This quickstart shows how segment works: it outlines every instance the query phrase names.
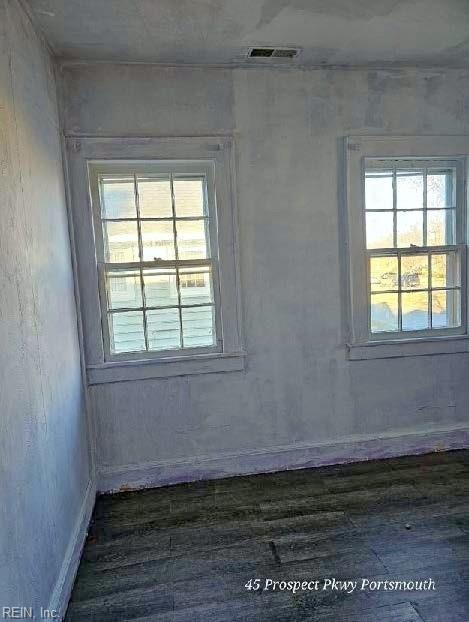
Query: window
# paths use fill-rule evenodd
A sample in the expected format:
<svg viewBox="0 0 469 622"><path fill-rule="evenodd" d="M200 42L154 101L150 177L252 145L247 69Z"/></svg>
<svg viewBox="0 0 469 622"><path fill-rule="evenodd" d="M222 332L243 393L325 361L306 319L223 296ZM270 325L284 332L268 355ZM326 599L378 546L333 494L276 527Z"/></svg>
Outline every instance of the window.
<svg viewBox="0 0 469 622"><path fill-rule="evenodd" d="M438 140L411 138L360 137L348 140L348 189L347 200L349 224L351 318L351 346L390 344L466 335L466 293L465 198L464 194L465 158L451 155L451 139L443 140L443 151ZM381 351L387 356L418 352L415 348L393 349L385 345ZM380 348L375 347L371 358L379 356ZM361 358L359 348L357 358Z"/></svg>
<svg viewBox="0 0 469 622"><path fill-rule="evenodd" d="M92 179L97 186L94 193L99 205L99 212L95 227L95 236L99 241L97 248L103 321L106 332L106 347L110 357L127 353L158 352L199 348L212 349L217 347L216 293L217 271L216 231L210 205L215 205L209 189L210 166L192 163L152 164L135 166L110 163L97 169Z"/></svg>
<svg viewBox="0 0 469 622"><path fill-rule="evenodd" d="M242 345L232 138L221 137L139 138L106 138L92 137L67 139L67 152L70 174L71 204L87 374L90 384L205 373L243 370L245 354Z"/></svg>
<svg viewBox="0 0 469 622"><path fill-rule="evenodd" d="M461 328L461 249L456 242L457 204L456 200L457 162L395 160L391 161L365 159L365 204L369 302L369 328L372 337L409 333L417 333Z"/></svg>

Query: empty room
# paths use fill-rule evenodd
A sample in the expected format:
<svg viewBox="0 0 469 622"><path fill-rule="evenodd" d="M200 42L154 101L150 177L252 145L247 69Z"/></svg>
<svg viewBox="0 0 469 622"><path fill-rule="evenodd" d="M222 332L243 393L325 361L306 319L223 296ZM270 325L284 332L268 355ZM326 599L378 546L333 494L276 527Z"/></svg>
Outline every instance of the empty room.
<svg viewBox="0 0 469 622"><path fill-rule="evenodd" d="M0 619L81 622L469 622L469 1L463 0L0 0Z"/></svg>

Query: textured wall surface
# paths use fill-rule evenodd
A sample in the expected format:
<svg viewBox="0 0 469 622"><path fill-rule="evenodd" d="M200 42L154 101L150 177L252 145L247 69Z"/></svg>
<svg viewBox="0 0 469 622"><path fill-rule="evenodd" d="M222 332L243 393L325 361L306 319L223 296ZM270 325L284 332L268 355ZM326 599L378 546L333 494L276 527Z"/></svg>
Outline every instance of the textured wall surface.
<svg viewBox="0 0 469 622"><path fill-rule="evenodd" d="M455 427L466 422L469 403L469 356L460 354L366 361L347 361L345 348L343 250L339 196L341 181L339 140L347 134L469 134L469 72L465 70L271 70L162 68L154 66L68 66L63 69L66 131L104 135L197 134L233 131L236 136L241 275L247 363L246 371L96 386L90 390L97 420L99 461L103 467L113 467L306 443L337 442L362 436L415 433Z"/></svg>
<svg viewBox="0 0 469 622"><path fill-rule="evenodd" d="M0 606L48 606L75 530L90 476L87 433L81 377L78 337L60 147L55 82L48 52L33 30L28 19L13 0L0 0L0 383L0 594Z"/></svg>

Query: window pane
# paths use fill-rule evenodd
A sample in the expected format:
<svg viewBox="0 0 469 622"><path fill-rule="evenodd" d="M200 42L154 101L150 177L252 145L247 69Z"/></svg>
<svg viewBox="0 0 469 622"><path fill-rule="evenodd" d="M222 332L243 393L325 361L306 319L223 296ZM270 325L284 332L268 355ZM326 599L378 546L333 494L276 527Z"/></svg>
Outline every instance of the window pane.
<svg viewBox="0 0 469 622"><path fill-rule="evenodd" d="M128 222L103 222L105 245L105 254L107 262L134 262L139 261L138 236L137 229L137 224L135 220Z"/></svg>
<svg viewBox="0 0 469 622"><path fill-rule="evenodd" d="M173 183L175 199L175 203L176 217L202 217L205 213L204 186L204 178L192 179L188 180L174 179Z"/></svg>
<svg viewBox="0 0 469 622"><path fill-rule="evenodd" d="M194 221L176 221L178 254L179 259L194 259L207 258L208 254L207 250L206 235L206 220L196 220Z"/></svg>
<svg viewBox="0 0 469 622"><path fill-rule="evenodd" d="M181 348L179 309L162 309L160 310L150 310L146 312L148 340L150 350L164 350Z"/></svg>
<svg viewBox="0 0 469 622"><path fill-rule="evenodd" d="M367 248L391 248L394 246L393 241L393 212L387 212L381 213L375 212L366 212L366 228Z"/></svg>
<svg viewBox="0 0 469 622"><path fill-rule="evenodd" d="M207 266L196 268L185 268L179 270L179 277L181 297L181 303L186 305L193 304L213 303L212 285L211 272L210 268Z"/></svg>
<svg viewBox="0 0 469 622"><path fill-rule="evenodd" d="M393 194L392 171L370 171L372 170L366 172L365 179L365 191L366 209L368 210L373 209L393 209Z"/></svg>
<svg viewBox="0 0 469 622"><path fill-rule="evenodd" d="M112 313L108 314L109 328L110 328L111 352L115 353L145 351L145 344L143 324L143 312L139 311L133 311L131 312L126 312Z"/></svg>
<svg viewBox="0 0 469 622"><path fill-rule="evenodd" d="M455 169L448 169L446 170L438 170L428 171L427 176L427 207L431 208L444 207L455 207Z"/></svg>
<svg viewBox="0 0 469 622"><path fill-rule="evenodd" d="M398 247L422 246L423 242L423 211L416 211L414 212L401 212L397 213L397 243Z"/></svg>
<svg viewBox="0 0 469 622"><path fill-rule="evenodd" d="M447 254L432 254L431 258L432 264L432 287L451 287L460 285L459 256L455 253L449 253Z"/></svg>
<svg viewBox="0 0 469 622"><path fill-rule="evenodd" d="M214 345L216 340L215 335L214 315L212 306L205 307L182 308L182 321L184 340L184 347L198 347Z"/></svg>
<svg viewBox="0 0 469 622"><path fill-rule="evenodd" d="M172 270L166 269L143 269L143 274L146 306L150 307L155 306L174 306L179 304L176 280L176 273L175 269Z"/></svg>
<svg viewBox="0 0 469 622"><path fill-rule="evenodd" d="M138 178L139 209L141 218L159 218L172 217L172 207L170 183L169 179L148 178Z"/></svg>
<svg viewBox="0 0 469 622"><path fill-rule="evenodd" d="M429 328L428 307L428 292L406 292L402 294L402 330L407 331L420 330Z"/></svg>
<svg viewBox="0 0 469 622"><path fill-rule="evenodd" d="M396 173L396 189L397 209L423 209L423 180L424 178L423 171L408 171L398 170Z"/></svg>
<svg viewBox="0 0 469 622"><path fill-rule="evenodd" d="M141 229L143 252L143 261L166 260L175 260L173 221L141 221Z"/></svg>
<svg viewBox="0 0 469 622"><path fill-rule="evenodd" d="M386 256L382 257L370 257L370 279L371 291L390 290L397 290L398 284L398 259L394 256Z"/></svg>
<svg viewBox="0 0 469 622"><path fill-rule="evenodd" d="M460 309L460 294L459 290L432 291L432 324L433 328L446 328L461 326Z"/></svg>
<svg viewBox="0 0 469 622"><path fill-rule="evenodd" d="M373 333L382 332L390 332L398 330L398 294L389 293L385 294L371 294L371 330Z"/></svg>
<svg viewBox="0 0 469 622"><path fill-rule="evenodd" d="M136 218L135 190L133 177L107 177L101 177L102 207L102 217L111 219L124 218Z"/></svg>
<svg viewBox="0 0 469 622"><path fill-rule="evenodd" d="M428 210L427 215L427 244L435 246L438 245L449 245L455 243L455 235L454 231L455 223L455 210Z"/></svg>
<svg viewBox="0 0 469 622"><path fill-rule="evenodd" d="M110 271L107 275L107 284L108 306L110 309L142 307L141 283L140 278L140 272L135 270L127 271Z"/></svg>
<svg viewBox="0 0 469 622"><path fill-rule="evenodd" d="M408 289L424 289L428 288L428 255L423 255L413 255L409 256L405 255L401 257L401 288L405 290Z"/></svg>

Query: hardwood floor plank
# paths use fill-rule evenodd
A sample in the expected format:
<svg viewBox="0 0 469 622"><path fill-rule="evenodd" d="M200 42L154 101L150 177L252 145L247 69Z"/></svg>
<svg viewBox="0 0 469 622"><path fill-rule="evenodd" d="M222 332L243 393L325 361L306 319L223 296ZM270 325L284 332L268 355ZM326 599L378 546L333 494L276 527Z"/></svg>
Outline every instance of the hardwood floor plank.
<svg viewBox="0 0 469 622"><path fill-rule="evenodd" d="M421 603L415 604L415 607L425 622L468 622L469 600L469 595L467 591L455 597L451 596L446 598L441 596Z"/></svg>

